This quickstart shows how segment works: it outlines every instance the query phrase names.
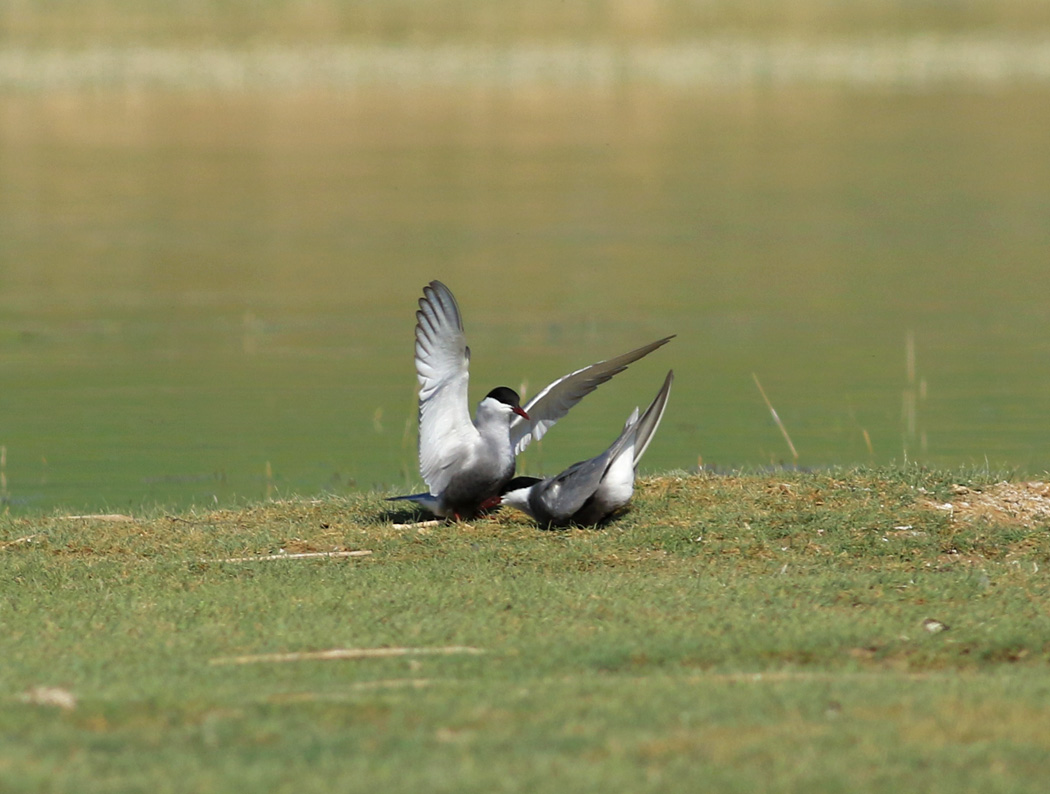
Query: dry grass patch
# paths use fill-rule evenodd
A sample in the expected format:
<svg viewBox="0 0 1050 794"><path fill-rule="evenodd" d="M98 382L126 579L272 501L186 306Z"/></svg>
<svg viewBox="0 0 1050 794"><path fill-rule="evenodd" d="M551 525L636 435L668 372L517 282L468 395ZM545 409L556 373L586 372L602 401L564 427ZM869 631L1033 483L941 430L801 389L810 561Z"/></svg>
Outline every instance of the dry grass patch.
<svg viewBox="0 0 1050 794"><path fill-rule="evenodd" d="M947 512L953 520L966 521L981 521L993 524L1016 525L1031 529L1050 526L1050 484L1042 481L1018 482L1003 481L987 486L971 486L955 484L951 488L951 498L944 502L923 499L923 504L929 508Z"/></svg>

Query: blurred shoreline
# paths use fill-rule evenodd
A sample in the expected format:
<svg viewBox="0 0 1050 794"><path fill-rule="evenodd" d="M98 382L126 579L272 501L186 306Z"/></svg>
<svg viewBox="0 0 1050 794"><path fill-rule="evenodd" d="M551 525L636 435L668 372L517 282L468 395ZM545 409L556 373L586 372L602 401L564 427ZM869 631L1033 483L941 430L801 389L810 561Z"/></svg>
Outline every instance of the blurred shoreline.
<svg viewBox="0 0 1050 794"><path fill-rule="evenodd" d="M670 44L524 43L505 45L467 44L389 44L213 46L85 46L68 48L0 46L0 92L32 92L95 90L254 91L411 87L572 88L594 90L652 86L673 90L837 86L859 89L943 90L953 88L1050 84L1050 36L921 34L904 36L859 36L836 39L717 37Z"/></svg>

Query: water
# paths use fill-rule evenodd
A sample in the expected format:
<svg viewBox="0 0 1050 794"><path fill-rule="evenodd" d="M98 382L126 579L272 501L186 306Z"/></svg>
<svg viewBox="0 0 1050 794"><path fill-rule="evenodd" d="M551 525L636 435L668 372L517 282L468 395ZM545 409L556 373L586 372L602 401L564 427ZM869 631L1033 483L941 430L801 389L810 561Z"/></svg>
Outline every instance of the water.
<svg viewBox="0 0 1050 794"><path fill-rule="evenodd" d="M634 405L647 405L671 366L677 373L667 417L642 466L647 471L794 462L754 382L756 374L806 466L912 460L938 465L1002 465L1036 477L1050 467L1050 136L1050 90L1041 82L943 86L754 85L577 84L303 87L277 91L84 89L8 92L0 105L0 422L3 498L12 512L227 504L285 494L416 488L412 351L413 311L423 283L440 277L459 297L473 354L472 400L499 383L531 391L577 367L673 332L677 339L590 397L526 457L523 470L550 472L607 446Z"/></svg>

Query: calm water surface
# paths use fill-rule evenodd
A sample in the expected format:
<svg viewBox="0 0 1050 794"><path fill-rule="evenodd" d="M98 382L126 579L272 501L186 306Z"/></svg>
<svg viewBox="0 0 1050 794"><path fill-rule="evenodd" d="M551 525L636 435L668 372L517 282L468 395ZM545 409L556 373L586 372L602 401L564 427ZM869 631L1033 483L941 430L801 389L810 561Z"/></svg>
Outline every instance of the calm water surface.
<svg viewBox="0 0 1050 794"><path fill-rule="evenodd" d="M473 352L472 400L499 383L533 392L557 375L669 333L679 338L593 395L524 459L523 470L549 472L605 448L635 404L647 405L669 367L678 375L667 417L642 466L647 471L793 462L755 384L756 374L791 435L802 466L912 460L938 465L1002 465L1036 477L1050 467L1050 100L1046 88L918 91L793 88L678 91L623 89L291 91L270 95L176 92L88 92L5 95L0 106L0 434L3 498L10 510L85 510L221 504L291 493L416 488L412 316L422 284L440 277L458 294Z"/></svg>

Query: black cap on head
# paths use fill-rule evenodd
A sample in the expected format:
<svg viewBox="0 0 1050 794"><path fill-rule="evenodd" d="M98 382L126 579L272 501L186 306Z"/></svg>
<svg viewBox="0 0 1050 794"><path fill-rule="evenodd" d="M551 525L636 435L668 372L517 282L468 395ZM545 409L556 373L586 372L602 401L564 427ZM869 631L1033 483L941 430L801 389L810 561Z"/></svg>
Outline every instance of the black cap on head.
<svg viewBox="0 0 1050 794"><path fill-rule="evenodd" d="M507 387L497 387L489 392L485 397L491 398L508 405L512 407L520 406L520 399L518 394L513 390Z"/></svg>
<svg viewBox="0 0 1050 794"><path fill-rule="evenodd" d="M518 393L508 387L497 387L489 392L485 399L492 398L510 407L514 412L525 419L529 419L527 414L520 405L520 399Z"/></svg>

